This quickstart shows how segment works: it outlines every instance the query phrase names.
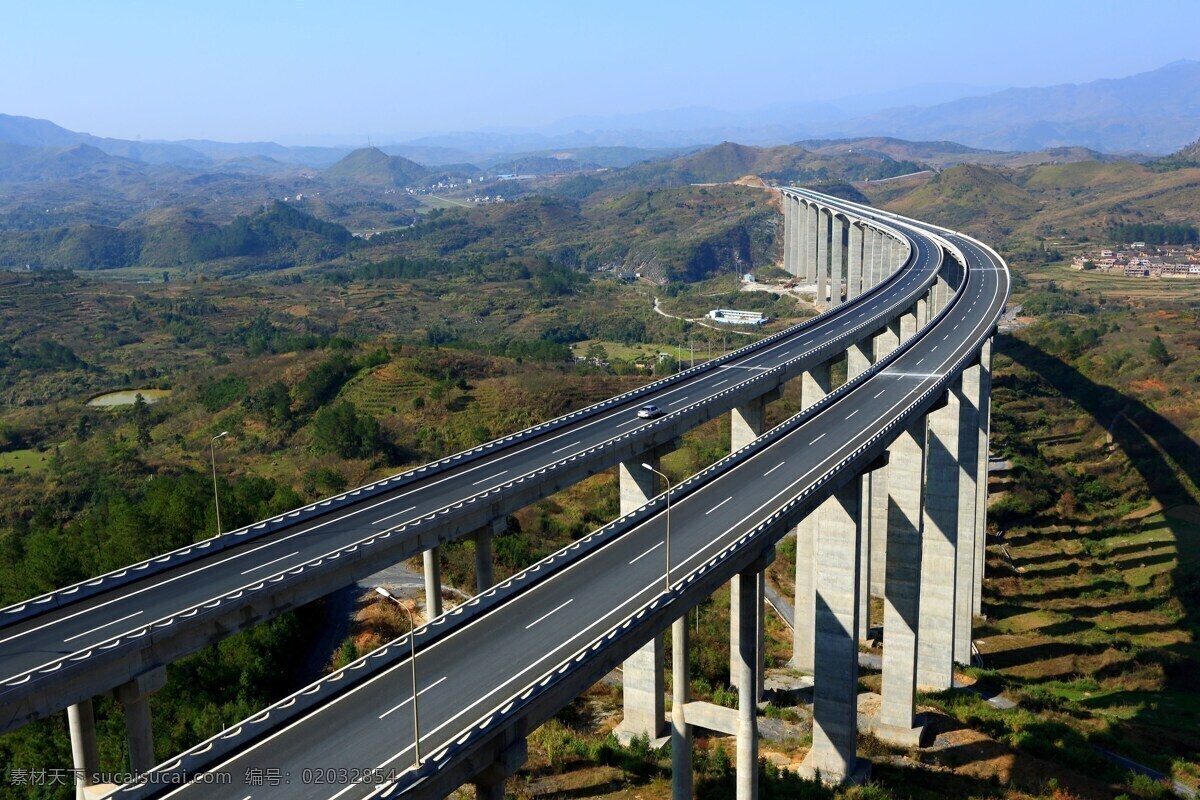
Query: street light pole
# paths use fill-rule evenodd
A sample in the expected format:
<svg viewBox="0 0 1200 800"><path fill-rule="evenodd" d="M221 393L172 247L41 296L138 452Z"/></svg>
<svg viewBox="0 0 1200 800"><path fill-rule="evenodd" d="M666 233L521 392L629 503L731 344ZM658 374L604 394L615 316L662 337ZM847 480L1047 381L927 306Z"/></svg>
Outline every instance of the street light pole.
<svg viewBox="0 0 1200 800"><path fill-rule="evenodd" d="M212 472L214 492L214 500L216 512L216 524L218 537L222 534L222 529L220 515L219 498L217 478L215 458L215 442L220 439L228 435L228 431L224 431L210 439L210 451L212 467Z"/></svg>
<svg viewBox="0 0 1200 800"><path fill-rule="evenodd" d="M415 766L419 767L421 763L419 725L415 640L415 624L411 609L394 596L384 586L377 586L375 591L382 596L393 601L403 609L408 616L410 627L409 637L410 641L410 655L413 710Z"/></svg>
<svg viewBox="0 0 1200 800"><path fill-rule="evenodd" d="M671 558L670 553L670 509L671 505L670 500L671 485L669 477L665 474L654 468L647 463L643 462L642 467L663 478L667 486L666 497L666 535L665 539L666 561L666 568L665 591L669 593L671 584L670 577Z"/></svg>

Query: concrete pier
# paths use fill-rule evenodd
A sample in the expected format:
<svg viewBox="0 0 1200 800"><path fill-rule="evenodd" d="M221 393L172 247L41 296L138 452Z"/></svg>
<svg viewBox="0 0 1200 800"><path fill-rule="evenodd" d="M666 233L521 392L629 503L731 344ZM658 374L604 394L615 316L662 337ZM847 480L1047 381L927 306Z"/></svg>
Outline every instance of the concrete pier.
<svg viewBox="0 0 1200 800"><path fill-rule="evenodd" d="M886 741L907 746L918 745L921 732L915 721L916 661L920 603L920 588L922 491L924 482L926 419L921 417L904 430L889 448L887 553L884 598L884 641L882 679L882 700L879 718L874 728L877 736Z"/></svg>
<svg viewBox="0 0 1200 800"><path fill-rule="evenodd" d="M137 773L146 772L156 765L152 727L149 703L150 696L161 688L166 682L165 668L159 667L117 687L113 693L123 708L126 725L131 769Z"/></svg>
<svg viewBox="0 0 1200 800"><path fill-rule="evenodd" d="M833 226L831 212L819 209L815 259L816 297L816 302L822 306L828 303L830 275L829 252Z"/></svg>
<svg viewBox="0 0 1200 800"><path fill-rule="evenodd" d="M763 433L765 421L765 398L759 397L744 405L735 407L731 413L731 440L730 451L734 452L751 443Z"/></svg>
<svg viewBox="0 0 1200 800"><path fill-rule="evenodd" d="M921 577L917 664L917 685L920 690L939 691L951 688L953 681L953 645L956 579L959 482L959 397L954 391L946 392L942 405L929 413L926 455L926 491L922 524Z"/></svg>
<svg viewBox="0 0 1200 800"><path fill-rule="evenodd" d="M979 406L981 401L979 386L980 366L975 364L966 368L955 386L959 401L959 451L958 455L959 477L956 564L954 651L954 662L966 665L971 664L974 586L974 565L977 542L975 526L980 435L979 424Z"/></svg>
<svg viewBox="0 0 1200 800"><path fill-rule="evenodd" d="M690 694L689 652L687 614L672 623L672 703L671 726L672 762L672 800L691 800L693 793L693 761L692 754L693 744L691 727L686 720L685 710Z"/></svg>
<svg viewBox="0 0 1200 800"><path fill-rule="evenodd" d="M434 547L423 552L423 564L425 588L427 619L431 620L443 614L441 591L440 558L440 547Z"/></svg>
<svg viewBox="0 0 1200 800"><path fill-rule="evenodd" d="M847 351L847 369L846 378L847 382L866 371L870 366L873 360L874 344L870 339L865 339L850 346Z"/></svg>
<svg viewBox="0 0 1200 800"><path fill-rule="evenodd" d="M820 567L817 574L816 628L817 632L814 678L813 729L812 747L802 766L802 773L820 776L824 782L839 783L854 779L859 771L856 754L857 722L859 539L860 500L862 493L862 476L857 476L823 503L818 511L819 521L816 552Z"/></svg>
<svg viewBox="0 0 1200 800"><path fill-rule="evenodd" d="M527 742L523 737L506 747L496 760L472 779L475 790L476 800L504 800L506 781L524 764L528 756Z"/></svg>
<svg viewBox="0 0 1200 800"><path fill-rule="evenodd" d="M804 213L806 229L804 262L805 266L804 274L807 281L811 282L816 281L818 272L817 268L819 253L823 250L817 246L823 230L820 213L815 205L808 204Z"/></svg>
<svg viewBox="0 0 1200 800"><path fill-rule="evenodd" d="M870 538L870 594L883 598L885 591L886 567L886 553L889 510L888 470L886 465L870 471L869 488L871 496L870 509L870 529L872 534Z"/></svg>
<svg viewBox="0 0 1200 800"><path fill-rule="evenodd" d="M80 703L68 707L67 714L72 754L72 764L75 771L76 795L77 800L86 800L85 788L93 784L100 769L99 755L92 699L88 699Z"/></svg>
<svg viewBox="0 0 1200 800"><path fill-rule="evenodd" d="M815 627L815 587L814 578L816 529L818 525L818 515L814 512L800 522L796 529L796 543L795 606L792 666L798 670L811 672L814 667ZM831 363L826 362L801 375L801 409L807 409L827 395L832 388Z"/></svg>
<svg viewBox="0 0 1200 800"><path fill-rule="evenodd" d="M477 593L481 593L494 586L493 543L493 538L505 530L507 522L505 518L497 518L488 526L482 528L474 534L476 583Z"/></svg>
<svg viewBox="0 0 1200 800"><path fill-rule="evenodd" d="M899 329L899 341L902 345L914 336L921 326L918 321L920 302L910 310L899 317L900 324Z"/></svg>
<svg viewBox="0 0 1200 800"><path fill-rule="evenodd" d="M861 294L863 290L864 282L863 241L863 225L856 223L851 223L849 231L849 248L847 262L847 299L851 299Z"/></svg>
<svg viewBox="0 0 1200 800"><path fill-rule="evenodd" d="M829 299L831 306L840 304L844 298L844 282L846 274L845 265L845 242L847 222L844 217L835 214L832 218L830 269L830 292Z"/></svg>
<svg viewBox="0 0 1200 800"><path fill-rule="evenodd" d="M734 618L738 624L737 669L735 679L739 696L736 769L736 797L740 800L758 800L758 732L756 719L758 686L757 672L760 668L757 651L757 615L754 611L756 601L757 573L762 570L749 569L739 574L732 581L733 596L737 601L740 612Z"/></svg>
<svg viewBox="0 0 1200 800"><path fill-rule="evenodd" d="M975 615L982 615L982 587L986 557L986 546L988 491L988 464L990 433L991 402L990 395L992 375L992 349L993 339L989 338L982 345L979 358L980 368L979 382L981 403L979 417L980 440L977 467L977 493L975 513L975 559L973 585L973 611Z"/></svg>
<svg viewBox="0 0 1200 800"><path fill-rule="evenodd" d="M656 739L663 735L665 725L664 646L663 636L659 634L625 661L622 668L623 682L623 719L614 731L619 740L625 743L642 734ZM642 506L656 495L656 475L642 466L644 462L659 470L662 451L652 450L633 460L621 463L619 467L620 501L620 514L625 515Z"/></svg>

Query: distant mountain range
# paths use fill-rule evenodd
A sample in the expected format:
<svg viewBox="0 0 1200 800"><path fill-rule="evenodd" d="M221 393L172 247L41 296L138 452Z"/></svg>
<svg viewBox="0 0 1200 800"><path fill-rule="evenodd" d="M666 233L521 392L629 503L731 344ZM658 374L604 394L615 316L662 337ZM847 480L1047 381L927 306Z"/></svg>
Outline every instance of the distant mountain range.
<svg viewBox="0 0 1200 800"><path fill-rule="evenodd" d="M747 112L729 112L697 107L608 117L575 117L532 130L446 133L378 147L380 152L429 166L474 165L485 169L526 159L547 169L555 165L535 159L556 159L604 167L622 167L723 141L736 141L757 145L777 145L805 140L877 137L954 142L974 148L1012 152L1077 146L1104 153L1161 155L1173 152L1200 136L1200 61L1179 61L1149 72L1122 78L1038 88L1017 88L943 101L956 87L925 87L907 96L932 104L864 111L899 98L893 93L852 98L841 104L783 104ZM112 155L147 164L184 166L222 172L287 173L298 167L325 169L351 153L356 148L287 146L271 142L229 143L200 140L171 142L123 140L70 131L48 121L0 114L0 143L37 148L64 148L82 144Z"/></svg>

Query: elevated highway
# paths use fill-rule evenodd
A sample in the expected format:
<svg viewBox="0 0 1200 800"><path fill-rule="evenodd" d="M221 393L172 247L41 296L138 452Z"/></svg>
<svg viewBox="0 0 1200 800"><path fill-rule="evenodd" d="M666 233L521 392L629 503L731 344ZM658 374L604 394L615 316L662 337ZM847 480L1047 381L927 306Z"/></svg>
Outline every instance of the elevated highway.
<svg viewBox="0 0 1200 800"><path fill-rule="evenodd" d="M953 663L969 653L971 616L978 602L986 494L990 337L1009 293L1009 271L995 253L967 237L808 192L787 190L786 262L795 273L825 269L825 280L849 293L867 269L833 280L832 228L841 225L840 245L851 246L851 226L884 225L901 233L913 250L907 266L868 297L895 295L897 314L860 312L866 298L842 306L840 337L827 340L800 379L819 389L805 410L685 482L529 569L395 642L156 769L159 780L226 773L233 784L131 785L115 790L113 797L347 798L443 795L472 779L487 798L502 790L504 775L523 758L523 738L576 695L672 627L675 696L671 715L675 797L690 797L690 731L693 723L737 735L738 797L756 797L757 725L754 710L761 688L761 581L777 541L797 529L796 665L815 674L814 733L809 768L827 778L852 781L864 768L854 751L857 726L857 648L866 597L883 596L885 637L882 708L872 727L882 739L919 743L914 690L949 688ZM739 711L691 702L688 696L686 611L732 579L734 604L731 648ZM837 389L820 380L838 348L846 354L849 380ZM803 241L824 225L827 260L807 258ZM414 666L420 719L420 764L416 764L412 710ZM261 768L287 779L275 786L255 780Z"/></svg>
<svg viewBox="0 0 1200 800"><path fill-rule="evenodd" d="M846 302L810 321L672 377L477 448L298 510L0 610L0 733L126 684L140 698L162 679L155 671L188 653L342 587L402 559L426 553L430 601L438 612L437 546L465 535L476 538L481 591L491 586L490 538L510 513L617 463L637 463L673 443L688 429L765 396L868 337L927 292L942 265L942 251L880 225L872 229L880 244L874 263L875 280ZM654 403L669 413L658 420L641 420L634 413L643 403ZM147 721L140 706L131 725L145 734ZM623 479L637 490L642 474Z"/></svg>

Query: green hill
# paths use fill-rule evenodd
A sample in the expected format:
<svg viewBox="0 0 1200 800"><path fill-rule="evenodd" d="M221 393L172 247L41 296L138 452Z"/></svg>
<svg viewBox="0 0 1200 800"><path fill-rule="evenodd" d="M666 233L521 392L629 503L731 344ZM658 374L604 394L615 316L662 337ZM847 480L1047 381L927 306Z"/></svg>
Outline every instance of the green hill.
<svg viewBox="0 0 1200 800"><path fill-rule="evenodd" d="M423 166L401 156L389 156L377 148L369 147L354 151L320 173L322 178L333 183L351 183L360 185L391 188L400 188L411 185L430 174L430 170Z"/></svg>
<svg viewBox="0 0 1200 800"><path fill-rule="evenodd" d="M753 187L726 185L705 187L689 186L632 192L616 196L598 196L583 202L554 197L538 197L518 202L435 212L415 227L371 240L371 249L359 257L376 259L383 254L428 262L465 263L499 263L505 259L540 257L570 269L593 270L617 267L636 270L655 280L698 280L720 272L741 272L776 263L775 238L778 211L770 193Z"/></svg>
<svg viewBox="0 0 1200 800"><path fill-rule="evenodd" d="M139 266L152 267L189 265L217 261L230 261L235 268L272 269L323 261L342 255L351 247L354 238L344 227L318 219L278 201L254 214L237 217L228 225L214 225L179 211L164 213L152 224L119 227L91 224L37 231L0 233L0 266L30 264L35 267L98 270Z"/></svg>
<svg viewBox="0 0 1200 800"><path fill-rule="evenodd" d="M1038 201L998 170L984 166L963 164L946 170L934 176L922 186L891 203L888 209L911 215L924 214L927 218L951 227L963 227L973 224L973 229L986 231L992 238L1006 233L1007 226L1014 220L1026 218L1038 209Z"/></svg>
<svg viewBox="0 0 1200 800"><path fill-rule="evenodd" d="M1196 167L1200 167L1200 139L1170 155L1150 163L1151 168L1162 171Z"/></svg>

